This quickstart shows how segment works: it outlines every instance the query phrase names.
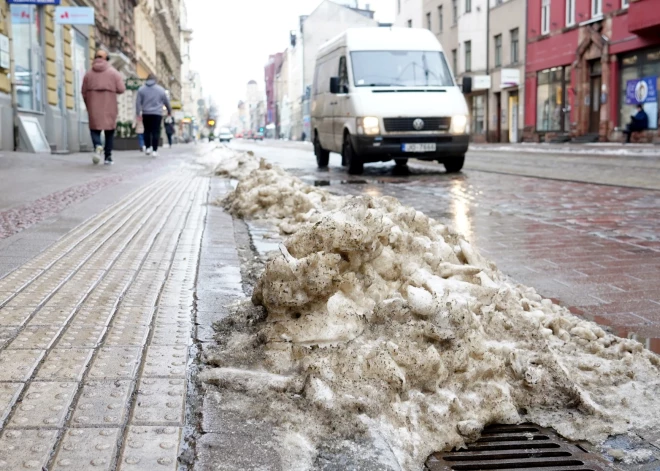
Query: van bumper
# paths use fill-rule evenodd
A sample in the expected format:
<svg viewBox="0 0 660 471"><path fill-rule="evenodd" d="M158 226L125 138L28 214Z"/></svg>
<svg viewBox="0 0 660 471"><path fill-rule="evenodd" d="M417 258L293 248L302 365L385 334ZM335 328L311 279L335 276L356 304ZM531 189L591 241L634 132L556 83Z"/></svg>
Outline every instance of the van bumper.
<svg viewBox="0 0 660 471"><path fill-rule="evenodd" d="M469 144L469 135L442 135L436 136L422 135L412 136L408 135L402 136L373 136L351 135L351 141L354 150L365 163L371 162L386 161L399 158L414 158L420 160L432 160L443 161L462 156L467 152ZM436 143L436 152L404 152L401 147L405 143Z"/></svg>

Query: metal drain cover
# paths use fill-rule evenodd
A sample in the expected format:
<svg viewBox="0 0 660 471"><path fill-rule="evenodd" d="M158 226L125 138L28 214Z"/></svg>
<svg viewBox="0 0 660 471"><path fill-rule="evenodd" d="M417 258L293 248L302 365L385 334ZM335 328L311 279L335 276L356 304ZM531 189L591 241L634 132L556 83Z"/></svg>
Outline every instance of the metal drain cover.
<svg viewBox="0 0 660 471"><path fill-rule="evenodd" d="M613 469L612 464L600 456L592 454L580 446L567 442L551 430L529 424L522 425L497 425L486 427L476 442L468 444L466 449L435 453L427 460L426 466L429 471L450 471L509 470L539 469L539 471L604 471Z"/></svg>

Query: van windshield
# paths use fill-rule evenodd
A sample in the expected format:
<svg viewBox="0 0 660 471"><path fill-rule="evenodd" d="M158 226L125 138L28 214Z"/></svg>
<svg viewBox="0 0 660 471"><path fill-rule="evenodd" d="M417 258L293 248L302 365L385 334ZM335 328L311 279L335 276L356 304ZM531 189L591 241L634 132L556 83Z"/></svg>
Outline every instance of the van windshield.
<svg viewBox="0 0 660 471"><path fill-rule="evenodd" d="M438 51L357 51L351 53L354 84L358 87L391 86L403 87L424 86L453 86L454 84L443 53Z"/></svg>

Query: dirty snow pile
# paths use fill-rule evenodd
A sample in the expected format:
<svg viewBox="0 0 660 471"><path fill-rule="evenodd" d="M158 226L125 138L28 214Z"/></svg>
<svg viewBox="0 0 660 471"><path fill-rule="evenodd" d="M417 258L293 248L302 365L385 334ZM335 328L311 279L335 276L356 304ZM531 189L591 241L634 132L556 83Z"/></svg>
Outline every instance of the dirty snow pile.
<svg viewBox="0 0 660 471"><path fill-rule="evenodd" d="M467 242L450 228L389 197L348 197L335 200L336 208L320 213L313 224L301 224L282 246L280 255L270 260L253 293L253 303L265 308L267 315L262 320L237 316L231 323L251 324L251 328L229 329L212 363L222 367L205 372L204 379L252 400L252 406L286 433L281 441L282 455L307 456L300 462L311 468L320 444L330 436L349 441L361 436L380 437L387 445L394 469L419 470L431 452L449 449L476 438L486 424L531 422L550 427L569 438L600 442L610 435L633 429L656 428L660 425L660 359L635 341L616 337L538 295L533 288L513 284ZM264 163L245 180L256 183L241 192L239 184L231 208L244 217L283 217L318 209L323 191L306 192L303 183ZM288 197L274 196L292 189Z"/></svg>
<svg viewBox="0 0 660 471"><path fill-rule="evenodd" d="M225 176L237 179L242 179L248 176L253 171L259 168L259 161L252 152L243 152L239 153L227 148L219 148L217 151L217 155L221 159L215 170L216 175L221 176Z"/></svg>
<svg viewBox="0 0 660 471"><path fill-rule="evenodd" d="M241 155L234 159L227 159L221 163L220 167L227 169L226 174L239 179L239 183L235 191L229 194L222 203L234 215L243 218L262 218L276 220L281 231L285 234L292 234L303 224L310 222L315 222L319 219L322 212L337 206L341 199L327 192L313 187L304 183L300 180L289 175L281 169L251 155ZM236 167L242 170L231 170Z"/></svg>

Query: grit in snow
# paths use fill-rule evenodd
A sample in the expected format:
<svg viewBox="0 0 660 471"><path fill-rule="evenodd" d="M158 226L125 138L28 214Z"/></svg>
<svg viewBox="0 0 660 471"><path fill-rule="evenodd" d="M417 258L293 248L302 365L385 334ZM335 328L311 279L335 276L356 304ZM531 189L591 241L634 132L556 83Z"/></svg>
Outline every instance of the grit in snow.
<svg viewBox="0 0 660 471"><path fill-rule="evenodd" d="M238 186L224 203L237 217L277 219L287 237L278 255L271 259L253 292L253 304L265 307L265 315L255 317L248 308L238 310L211 362L221 367L206 371L202 378L251 400L254 413L278 426L282 460L295 458L301 469L313 468L317 445L331 436L339 440L356 440L361 436L378 436L387 446L394 469L420 469L431 452L450 449L477 438L486 424L532 422L555 429L564 437L599 443L611 435L633 430L658 428L660 421L660 359L636 341L616 337L537 294L534 288L513 284L467 241L449 227L389 197L340 197L310 186L262 161L249 175L241 174Z"/></svg>

